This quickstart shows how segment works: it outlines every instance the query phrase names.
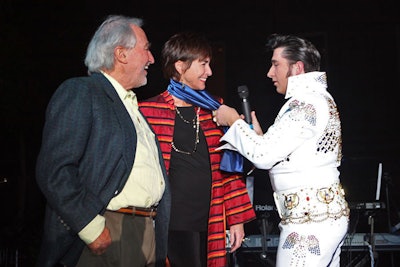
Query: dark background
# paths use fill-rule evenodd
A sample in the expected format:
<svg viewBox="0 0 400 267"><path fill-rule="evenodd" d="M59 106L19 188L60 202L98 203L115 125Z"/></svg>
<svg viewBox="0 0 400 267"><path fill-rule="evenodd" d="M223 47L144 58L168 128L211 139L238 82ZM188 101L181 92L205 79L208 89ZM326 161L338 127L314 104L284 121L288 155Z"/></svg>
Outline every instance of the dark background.
<svg viewBox="0 0 400 267"><path fill-rule="evenodd" d="M162 44L174 33L184 30L195 30L205 33L213 44L214 56L212 63L213 75L208 81L208 90L225 98L225 102L240 109L237 87L246 83L250 90L250 102L265 130L273 121L284 100L276 91L266 74L269 68L270 56L263 51L267 36L274 32L296 34L310 39L321 52L323 59L322 70L327 72L329 88L337 103L341 114L343 138L343 157L341 179L350 201L359 202L375 201L375 195L378 164L383 164L382 192L380 200L388 205L385 210L376 212L376 231L389 232L391 227L399 222L400 147L398 130L399 118L397 94L400 88L400 26L399 11L394 0L381 0L323 1L309 0L185 1L181 0L165 1L111 1L77 0L61 1L39 0L35 1L1 0L0 5L0 136L1 143L0 156L0 247L19 248L22 266L33 266L41 233L44 204L44 200L36 185L34 171L36 157L40 146L45 108L51 95L62 81L69 77L87 75L83 61L87 45L93 33L108 14L119 14L142 17L145 21L145 30L151 43L156 62L149 70L148 85L135 91L141 99L165 90L167 82L162 76L159 64ZM256 184L255 201L261 204L273 205L267 172L259 170L255 172ZM363 210L358 224L353 226L355 232L368 232L367 215ZM258 233L258 225L249 225L249 233ZM278 219L272 218L273 225Z"/></svg>

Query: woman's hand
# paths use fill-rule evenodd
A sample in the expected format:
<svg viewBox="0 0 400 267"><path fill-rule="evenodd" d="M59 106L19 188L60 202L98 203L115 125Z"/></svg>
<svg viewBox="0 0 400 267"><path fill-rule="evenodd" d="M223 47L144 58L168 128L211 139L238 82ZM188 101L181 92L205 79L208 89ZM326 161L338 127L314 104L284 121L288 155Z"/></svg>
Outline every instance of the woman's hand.
<svg viewBox="0 0 400 267"><path fill-rule="evenodd" d="M241 246L245 236L243 224L235 224L237 225L232 225L229 230L230 234L230 241L229 239L230 245L230 251L231 253L237 250Z"/></svg>

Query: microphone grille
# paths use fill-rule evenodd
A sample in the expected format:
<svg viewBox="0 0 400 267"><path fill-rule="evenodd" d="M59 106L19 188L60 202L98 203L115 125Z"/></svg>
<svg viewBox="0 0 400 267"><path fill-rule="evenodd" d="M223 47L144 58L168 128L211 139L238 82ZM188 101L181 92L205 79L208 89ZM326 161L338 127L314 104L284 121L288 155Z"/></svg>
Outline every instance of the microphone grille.
<svg viewBox="0 0 400 267"><path fill-rule="evenodd" d="M241 98L243 99L248 97L249 95L249 90L247 86L245 85L240 85L242 86L238 86L238 93L240 97Z"/></svg>

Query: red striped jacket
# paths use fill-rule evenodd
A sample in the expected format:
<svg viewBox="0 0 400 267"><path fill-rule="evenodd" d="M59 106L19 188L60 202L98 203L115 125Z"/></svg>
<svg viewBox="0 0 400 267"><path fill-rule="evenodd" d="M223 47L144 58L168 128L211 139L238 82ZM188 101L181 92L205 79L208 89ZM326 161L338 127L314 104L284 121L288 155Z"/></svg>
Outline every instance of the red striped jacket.
<svg viewBox="0 0 400 267"><path fill-rule="evenodd" d="M243 177L241 173L228 173L220 170L220 164L222 152L215 149L221 145L219 141L223 133L222 129L217 127L213 121L211 111L203 109L201 109L199 114L200 126L204 133L207 141L211 165L212 175L212 183L211 202L208 225L208 267L223 267L227 266L226 248L226 226L249 222L257 217L256 216L249 198ZM163 155L165 164L168 172L170 163L175 117L175 107L173 98L166 90L164 92L154 97L139 102L139 106L141 111L146 117L158 137Z"/></svg>

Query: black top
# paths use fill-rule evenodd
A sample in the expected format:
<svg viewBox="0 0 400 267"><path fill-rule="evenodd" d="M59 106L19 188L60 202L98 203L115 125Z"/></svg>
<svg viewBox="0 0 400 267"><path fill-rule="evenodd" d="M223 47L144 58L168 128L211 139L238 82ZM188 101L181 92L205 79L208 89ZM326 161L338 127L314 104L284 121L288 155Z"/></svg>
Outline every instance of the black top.
<svg viewBox="0 0 400 267"><path fill-rule="evenodd" d="M170 164L169 175L171 184L172 202L171 211L170 230L203 231L207 231L207 225L211 194L211 172L208 149L203 131L199 128L199 141L196 151L194 152L196 136L196 115L194 107L179 107L180 112L185 121L177 114L175 120L175 124L173 141L176 148L181 151L190 152L190 155L172 150Z"/></svg>

